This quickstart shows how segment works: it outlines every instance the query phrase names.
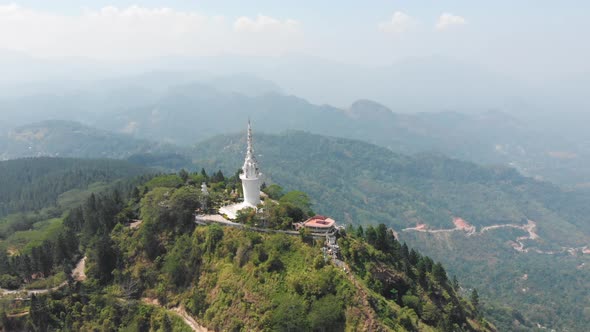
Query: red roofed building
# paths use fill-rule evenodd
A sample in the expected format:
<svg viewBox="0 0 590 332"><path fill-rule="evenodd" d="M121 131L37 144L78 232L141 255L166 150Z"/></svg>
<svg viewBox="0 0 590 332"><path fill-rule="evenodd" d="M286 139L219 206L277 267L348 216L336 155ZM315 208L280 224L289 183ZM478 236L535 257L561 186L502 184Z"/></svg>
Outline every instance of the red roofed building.
<svg viewBox="0 0 590 332"><path fill-rule="evenodd" d="M335 230L335 220L331 218L324 216L320 215L316 215L303 222L302 226L309 230L313 233L329 233Z"/></svg>

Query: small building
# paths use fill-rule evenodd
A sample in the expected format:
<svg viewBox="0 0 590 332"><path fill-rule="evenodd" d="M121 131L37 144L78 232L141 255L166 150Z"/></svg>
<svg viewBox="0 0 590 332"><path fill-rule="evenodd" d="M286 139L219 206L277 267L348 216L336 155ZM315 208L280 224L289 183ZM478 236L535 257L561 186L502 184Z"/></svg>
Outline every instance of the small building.
<svg viewBox="0 0 590 332"><path fill-rule="evenodd" d="M335 225L336 223L334 219L321 215L317 215L310 218L298 226L300 227L304 227L312 233L319 233L323 234L335 232Z"/></svg>

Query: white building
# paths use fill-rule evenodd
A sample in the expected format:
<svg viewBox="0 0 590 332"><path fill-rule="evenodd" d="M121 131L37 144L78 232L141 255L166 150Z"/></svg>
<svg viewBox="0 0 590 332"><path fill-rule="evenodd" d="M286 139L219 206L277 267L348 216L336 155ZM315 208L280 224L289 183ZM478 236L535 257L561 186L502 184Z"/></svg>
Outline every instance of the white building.
<svg viewBox="0 0 590 332"><path fill-rule="evenodd" d="M260 204L260 198L261 174L259 170L257 161L254 154L252 140L252 133L250 121L248 121L247 148L246 156L240 177L242 184L244 199L244 203L254 207Z"/></svg>
<svg viewBox="0 0 590 332"><path fill-rule="evenodd" d="M260 188L262 180L262 174L259 170L257 161L254 154L253 146L252 133L250 121L248 121L247 144L247 149L245 159L240 177L242 184L244 198L243 202L222 207L218 210L222 215L226 215L230 219L235 219L238 211L247 207L256 208L261 203L260 196L261 195Z"/></svg>

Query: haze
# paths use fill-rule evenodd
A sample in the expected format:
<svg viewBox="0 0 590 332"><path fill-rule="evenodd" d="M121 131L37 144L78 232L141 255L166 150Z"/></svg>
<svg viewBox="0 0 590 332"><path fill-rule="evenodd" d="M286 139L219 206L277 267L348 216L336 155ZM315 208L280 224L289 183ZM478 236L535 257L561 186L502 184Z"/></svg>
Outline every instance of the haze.
<svg viewBox="0 0 590 332"><path fill-rule="evenodd" d="M551 1L497 1L485 4L468 1L426 1L418 3L410 1L375 1L362 6L339 2L257 1L240 4L229 1L119 1L115 2L91 1L81 4L75 1L21 1L0 4L0 64L4 94L24 94L14 83L55 80L89 80L129 75L152 71L198 72L200 76L248 73L273 81L287 92L320 104L325 103L343 107L361 98L373 99L401 112L453 110L467 111L493 109L509 111L572 110L579 111L588 108L587 100L590 47L583 39L590 31L587 3L582 1L562 3Z"/></svg>

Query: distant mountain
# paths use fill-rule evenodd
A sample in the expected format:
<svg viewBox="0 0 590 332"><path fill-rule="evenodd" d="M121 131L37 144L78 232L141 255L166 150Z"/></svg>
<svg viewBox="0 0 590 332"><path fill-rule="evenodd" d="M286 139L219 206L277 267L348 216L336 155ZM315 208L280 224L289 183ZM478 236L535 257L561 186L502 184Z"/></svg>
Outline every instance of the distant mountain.
<svg viewBox="0 0 590 332"><path fill-rule="evenodd" d="M156 70L145 73L131 73L123 77L77 80L58 79L34 83L14 83L11 88L23 90L11 98L0 99L0 107L3 111L0 135L6 136L9 129L40 121L65 119L147 140L187 146L215 135L242 131L247 118L251 118L259 130L271 133L279 133L285 130L303 130L320 134L364 140L402 153L439 152L450 156L480 163L511 165L524 174L546 179L569 186L587 186L590 182L590 142L583 125L587 117L582 109L551 116L543 111L530 115L488 101L480 95L489 89L501 94L519 90L512 83L474 67L447 58L429 58L409 59L385 68L376 69L352 67L313 58L290 57L273 59L265 62L257 58L241 59L241 64L275 76L285 87L248 72L236 74L238 66L230 73L219 69L220 75L212 75L207 67L227 66L236 59L221 57L216 64L209 58L187 60L187 70ZM382 95L403 104L409 99L416 103L428 103L443 97L458 103L470 99L486 107L461 108L440 102L436 112L420 113L421 107L388 107ZM288 93L296 92L300 95L308 95L307 90L327 96L336 91L348 91L340 94L351 104L345 108L314 104ZM482 86L473 83L486 74L490 84ZM293 84L300 84L302 90L289 88L290 81L281 79L281 75L291 78ZM527 108L526 103L509 97L519 110ZM436 98L431 98L432 85L437 85ZM294 79L308 73L304 81ZM518 116L494 109L509 110ZM580 92L585 88L581 85L574 90ZM547 83L545 90L555 86ZM583 83L583 77L573 81ZM350 85L350 89L338 90ZM356 96L369 97L360 100Z"/></svg>
<svg viewBox="0 0 590 332"><path fill-rule="evenodd" d="M92 93L81 92L65 96L49 95L0 101L0 105L6 112L6 122L0 125L0 134L18 123L26 123L32 119L70 119L113 132L123 133L140 139L187 146L215 135L242 131L248 118L253 120L258 131L279 133L285 130L304 130L320 134L364 140L402 153L439 152L453 157L480 163L511 165L524 174L554 181L561 184L583 186L590 184L590 172L585 165L590 164L590 140L584 139L582 126L570 126L572 135L563 135L561 128L568 126L566 121L552 120L562 125L552 127L548 125L549 119L532 122L497 111L468 114L448 111L432 113L395 113L383 105L370 100L358 100L345 110L327 105L315 105L298 97L281 94L274 84L245 75L222 78L205 78L200 82L191 82L170 87L149 83L157 78L182 81L182 77L160 73L143 77L134 84L122 82L109 82L114 90L97 90ZM234 91L244 86L252 88L239 91L253 95L249 96Z"/></svg>
<svg viewBox="0 0 590 332"><path fill-rule="evenodd" d="M133 138L127 135L114 133L85 126L79 123L67 121L50 120L24 126L9 131L0 137L0 159L13 159L27 157L49 156L56 157L99 158L126 158L134 154L147 153L174 152L176 148L143 140Z"/></svg>
<svg viewBox="0 0 590 332"><path fill-rule="evenodd" d="M261 79L250 74L234 74L236 75L220 76L214 77L205 81L206 84L211 86L218 90L232 92L242 94L247 96L254 97L272 93L282 94L283 92L282 88L275 83L269 80Z"/></svg>
<svg viewBox="0 0 590 332"><path fill-rule="evenodd" d="M111 80L117 77L135 77L147 72L172 72L180 76L187 76L183 73L197 73L198 77L232 76L240 73L275 82L288 94L298 95L317 104L330 104L344 107L359 99L375 100L399 112L428 112L446 110L465 112L478 112L492 108L521 114L554 111L556 107L565 112L588 108L586 76L579 74L537 81L527 77L514 77L509 74L499 74L482 64L476 64L453 58L433 55L398 59L387 65L367 66L344 63L317 57L294 54L279 56L244 56L232 55L193 57L172 56L135 61L105 62L82 58L43 59L12 51L0 50L0 96L21 95L25 92L47 90L58 92L50 82L73 80L77 82L103 80Z"/></svg>
<svg viewBox="0 0 590 332"><path fill-rule="evenodd" d="M252 69L254 73L279 83L289 93L304 97L315 103L327 103L340 106L348 105L358 99L368 99L375 100L399 112L408 113L453 110L463 112L477 112L491 108L512 110L514 99L518 100L523 99L534 106L537 100L532 100L529 87L511 77L506 77L490 72L484 66L468 63L448 57L434 56L405 58L388 65L370 67L339 63L314 57L298 56L290 56L276 62L273 67Z"/></svg>
<svg viewBox="0 0 590 332"><path fill-rule="evenodd" d="M499 111L489 111L472 114L453 112L420 113L412 114L395 113L383 105L369 100L358 100L345 110L327 105L314 105L301 98L275 93L268 93L254 97L219 89L200 83L195 83L172 88L167 95L148 105L114 112L94 121L95 125L109 130L129 133L141 138L158 140L180 145L189 145L214 135L242 131L247 118L251 118L259 130L271 133L277 133L287 130L304 130L320 134L358 139L380 145L401 153L417 153L427 151L436 151L454 157L477 162L510 165L527 175L545 178L569 185L590 183L590 172L580 165L590 163L589 141L566 137L556 128L541 127Z"/></svg>

